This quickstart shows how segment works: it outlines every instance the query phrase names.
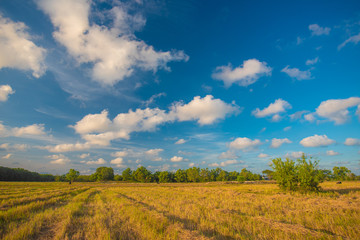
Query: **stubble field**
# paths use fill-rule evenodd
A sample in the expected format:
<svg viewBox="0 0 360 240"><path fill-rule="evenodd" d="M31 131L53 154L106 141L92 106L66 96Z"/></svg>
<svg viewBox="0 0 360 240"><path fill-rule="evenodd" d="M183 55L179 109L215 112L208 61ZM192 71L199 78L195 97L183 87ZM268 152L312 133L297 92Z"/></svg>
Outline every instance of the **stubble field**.
<svg viewBox="0 0 360 240"><path fill-rule="evenodd" d="M7 239L360 239L360 182L344 182L338 185L333 182L322 183L323 192L314 194L286 193L279 190L276 184L222 184L218 183L200 184L175 184L89 183L18 183L0 182L0 239Z"/></svg>

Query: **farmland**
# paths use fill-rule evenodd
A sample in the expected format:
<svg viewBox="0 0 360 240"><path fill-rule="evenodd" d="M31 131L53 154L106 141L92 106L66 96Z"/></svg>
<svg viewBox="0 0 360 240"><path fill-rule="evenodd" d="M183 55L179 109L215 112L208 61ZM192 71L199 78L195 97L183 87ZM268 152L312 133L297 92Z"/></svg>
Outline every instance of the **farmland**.
<svg viewBox="0 0 360 240"><path fill-rule="evenodd" d="M360 182L344 182L340 185L333 182L327 182L320 184L323 190L319 193L306 194L281 192L276 184L251 184L193 183L183 184L171 183L167 184L107 183L39 183L0 182L0 239L7 239L360 239Z"/></svg>

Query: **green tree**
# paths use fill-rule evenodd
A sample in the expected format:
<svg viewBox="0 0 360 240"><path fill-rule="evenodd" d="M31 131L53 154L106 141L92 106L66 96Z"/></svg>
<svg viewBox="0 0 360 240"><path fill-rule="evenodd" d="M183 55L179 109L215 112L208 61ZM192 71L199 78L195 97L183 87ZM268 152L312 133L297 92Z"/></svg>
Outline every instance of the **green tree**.
<svg viewBox="0 0 360 240"><path fill-rule="evenodd" d="M152 180L152 176L151 172L146 169L146 168L142 166L138 168L137 168L135 172L133 174L134 179L139 182L151 182Z"/></svg>
<svg viewBox="0 0 360 240"><path fill-rule="evenodd" d="M227 171L223 170L221 170L216 180L219 181L228 181L229 179L229 175L228 177L229 173Z"/></svg>
<svg viewBox="0 0 360 240"><path fill-rule="evenodd" d="M160 171L159 178L159 182L162 183L166 183L171 181L170 174L169 172L165 171L161 172Z"/></svg>
<svg viewBox="0 0 360 240"><path fill-rule="evenodd" d="M101 167L97 168L95 173L93 175L92 173L91 179L97 181L105 181L114 180L114 172L113 168L109 167Z"/></svg>
<svg viewBox="0 0 360 240"><path fill-rule="evenodd" d="M275 173L271 170L267 169L263 171L262 170L262 174L266 176L269 180L272 180L273 178L273 173Z"/></svg>
<svg viewBox="0 0 360 240"><path fill-rule="evenodd" d="M333 175L335 180L346 180L347 174L351 173L351 171L347 168L343 166L339 167L335 166L333 169Z"/></svg>
<svg viewBox="0 0 360 240"><path fill-rule="evenodd" d="M66 178L69 182L70 180L70 183L74 181L78 178L80 174L78 170L77 172L75 169L70 169L68 173L66 174Z"/></svg>
<svg viewBox="0 0 360 240"><path fill-rule="evenodd" d="M295 162L292 160L286 157L286 161L282 161L281 157L276 159L273 159L272 162L271 167L273 168L274 172L274 178L277 182L280 188L284 190L297 190L298 184Z"/></svg>
<svg viewBox="0 0 360 240"><path fill-rule="evenodd" d="M175 176L174 177L176 182L187 182L187 175L185 170L179 169L175 172Z"/></svg>
<svg viewBox="0 0 360 240"><path fill-rule="evenodd" d="M130 168L125 169L122 173L123 182L124 181L131 181L133 180L132 171Z"/></svg>
<svg viewBox="0 0 360 240"><path fill-rule="evenodd" d="M307 160L304 154L301 158L297 160L297 175L299 184L299 188L303 191L318 191L319 189L319 184L322 180L322 175L318 168L318 161L311 161L311 159Z"/></svg>
<svg viewBox="0 0 360 240"><path fill-rule="evenodd" d="M199 182L200 180L200 168L194 167L192 168L190 168L186 170L187 178L188 181L191 182Z"/></svg>
<svg viewBox="0 0 360 240"><path fill-rule="evenodd" d="M213 181L217 181L217 179L219 175L222 170L222 169L218 167L219 168L213 169L210 171L210 180Z"/></svg>
<svg viewBox="0 0 360 240"><path fill-rule="evenodd" d="M200 173L200 181L203 182L209 182L211 180L211 176L210 172L208 168L204 168L206 169L201 169L199 175Z"/></svg>
<svg viewBox="0 0 360 240"><path fill-rule="evenodd" d="M117 174L117 175L114 176L114 180L117 181L122 181L123 179L123 177L122 176Z"/></svg>

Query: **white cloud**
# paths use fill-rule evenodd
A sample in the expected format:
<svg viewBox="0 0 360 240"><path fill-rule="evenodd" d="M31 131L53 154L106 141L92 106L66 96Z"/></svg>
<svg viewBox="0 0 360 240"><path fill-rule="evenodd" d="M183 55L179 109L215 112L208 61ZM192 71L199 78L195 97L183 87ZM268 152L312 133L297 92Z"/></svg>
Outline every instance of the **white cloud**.
<svg viewBox="0 0 360 240"><path fill-rule="evenodd" d="M335 141L331 139L330 139L325 135L315 135L313 136L312 136L305 138L300 141L300 144L304 146L305 147L319 147L328 146L334 143L335 143Z"/></svg>
<svg viewBox="0 0 360 240"><path fill-rule="evenodd" d="M304 153L305 152L299 151L298 152L294 152L288 153L284 156L287 158L294 158L296 159L301 158Z"/></svg>
<svg viewBox="0 0 360 240"><path fill-rule="evenodd" d="M258 158L268 158L269 156L269 155L264 153L260 153L258 156Z"/></svg>
<svg viewBox="0 0 360 240"><path fill-rule="evenodd" d="M316 119L315 114L314 113L311 113L304 115L304 119L310 122L314 122Z"/></svg>
<svg viewBox="0 0 360 240"><path fill-rule="evenodd" d="M163 161L163 158L161 157L157 157L150 160L153 161L158 162Z"/></svg>
<svg viewBox="0 0 360 240"><path fill-rule="evenodd" d="M170 159L172 163L173 162L179 162L183 161L183 157L175 156L174 156Z"/></svg>
<svg viewBox="0 0 360 240"><path fill-rule="evenodd" d="M222 152L218 157L218 159L236 159L240 157L233 151L229 150L225 152Z"/></svg>
<svg viewBox="0 0 360 240"><path fill-rule="evenodd" d="M328 27L321 27L317 24L311 24L310 26L309 24L309 29L312 33L312 35L318 36L325 35L329 35L331 29Z"/></svg>
<svg viewBox="0 0 360 240"><path fill-rule="evenodd" d="M8 100L8 96L11 94L15 93L11 87L12 86L6 85L0 85L0 102L4 102ZM0 57L1 59L1 55Z"/></svg>
<svg viewBox="0 0 360 240"><path fill-rule="evenodd" d="M356 44L360 42L360 32L359 34L352 36L346 40L341 44L338 46L338 50L342 49L346 44L347 46L347 44L352 42L352 43Z"/></svg>
<svg viewBox="0 0 360 240"><path fill-rule="evenodd" d="M25 144L17 144L11 145L8 143L4 143L0 145L0 150L13 151L25 151L29 146Z"/></svg>
<svg viewBox="0 0 360 240"><path fill-rule="evenodd" d="M166 93L163 92L158 94L153 95L146 101L144 101L144 105L147 107L155 101L155 99L159 98L163 96L166 96Z"/></svg>
<svg viewBox="0 0 360 240"><path fill-rule="evenodd" d="M352 138L348 138L346 139L344 144L348 146L353 146L360 145L360 139Z"/></svg>
<svg viewBox="0 0 360 240"><path fill-rule="evenodd" d="M236 164L239 162L236 160L229 160L225 161L220 163L221 164L216 163L212 163L207 166L214 167L220 167L218 166L224 167L230 165Z"/></svg>
<svg viewBox="0 0 360 240"><path fill-rule="evenodd" d="M13 68L23 70L30 70L33 72L33 76L37 78L44 74L46 68L44 64L45 53L45 49L37 46L30 40L33 38L27 31L27 27L24 23L20 22L13 22L12 20L5 18L0 14L0 68Z"/></svg>
<svg viewBox="0 0 360 240"><path fill-rule="evenodd" d="M35 135L46 135L46 133L44 131L44 124L32 124L34 125L25 126L27 127L22 127L18 128L18 127L12 129L14 136L18 136Z"/></svg>
<svg viewBox="0 0 360 240"><path fill-rule="evenodd" d="M233 83L237 83L238 85L246 87L256 82L261 76L266 75L271 75L272 68L267 66L267 62L261 62L256 59L250 59L243 62L243 65L233 69L231 65L225 66L220 66L216 68L214 73L212 74L212 78L223 81L226 87L230 87Z"/></svg>
<svg viewBox="0 0 360 240"><path fill-rule="evenodd" d="M358 106L359 109L360 107L360 98L358 97L351 97L347 99L332 99L325 101L322 102L316 110L316 114L319 116L330 119L330 120L335 122L335 124L342 124L349 120L349 113L348 108Z"/></svg>
<svg viewBox="0 0 360 240"><path fill-rule="evenodd" d="M73 126L73 127L77 133L81 134L85 134L93 132L103 132L109 129L111 124L111 122L108 118L108 112L107 110L103 110L100 114L89 114L84 117L84 118L77 122L75 126Z"/></svg>
<svg viewBox="0 0 360 240"><path fill-rule="evenodd" d="M195 163L189 163L188 165L190 168L195 166Z"/></svg>
<svg viewBox="0 0 360 240"><path fill-rule="evenodd" d="M293 127L289 126L287 127L286 127L282 130L284 131L288 131Z"/></svg>
<svg viewBox="0 0 360 240"><path fill-rule="evenodd" d="M91 145L87 143L77 143L75 144L61 144L53 146L47 145L49 146L42 146L38 148L43 149L50 151L49 152L59 153L60 152L82 151L90 149Z"/></svg>
<svg viewBox="0 0 360 240"><path fill-rule="evenodd" d="M164 151L164 149L151 149L149 150L148 150L144 153L151 156L158 156L159 153Z"/></svg>
<svg viewBox="0 0 360 240"><path fill-rule="evenodd" d="M139 30L147 22L140 14L130 15L127 8L124 4L114 7L102 16L112 18L113 26L109 28L103 25L98 25L94 22L90 23L91 15L91 1L85 0L74 1L70 0L38 0L38 5L50 18L56 30L53 34L54 38L65 47L68 53L79 63L89 64L93 65L92 70L92 78L97 81L105 85L113 85L134 73L135 69L141 69L147 71L156 71L161 68L168 70L167 63L170 61L179 61L183 60L187 61L189 57L182 51L168 51L164 52L154 50L153 46L148 45L143 41L136 38L134 32Z"/></svg>
<svg viewBox="0 0 360 240"><path fill-rule="evenodd" d="M262 110L261 110L258 108L257 108L251 112L255 117L260 118L266 117L272 115L276 116L274 120L279 120L277 119L281 116L277 114L280 113L287 111L286 110L286 109L290 109L293 107L286 101L281 99L277 99L274 103L272 103L267 107Z"/></svg>
<svg viewBox="0 0 360 240"><path fill-rule="evenodd" d="M206 125L214 123L217 119L224 119L227 115L240 113L240 108L235 104L228 104L224 102L220 99L215 99L212 95L208 95L203 98L199 96L194 97L194 99L187 104L184 104L180 102L176 103L172 106L170 115L175 115L179 121L184 121L195 120L201 125Z"/></svg>
<svg viewBox="0 0 360 240"><path fill-rule="evenodd" d="M85 153L80 155L79 154L79 158L84 159L89 157L91 155L89 153Z"/></svg>
<svg viewBox="0 0 360 240"><path fill-rule="evenodd" d="M174 143L177 144L183 144L187 141L183 139L179 139L179 140Z"/></svg>
<svg viewBox="0 0 360 240"><path fill-rule="evenodd" d="M128 154L128 152L126 151L117 151L119 152L115 152L110 155L114 157L121 158L126 157Z"/></svg>
<svg viewBox="0 0 360 240"><path fill-rule="evenodd" d="M124 163L123 158L119 157L119 158L114 159L110 161L111 164L115 164L117 168L118 167L121 168L125 168L125 167ZM101 164L103 164L102 162Z"/></svg>
<svg viewBox="0 0 360 240"><path fill-rule="evenodd" d="M287 143L289 144L293 142L291 141L287 138L281 139L273 138L271 142L271 143L270 147L273 148L279 148L282 144Z"/></svg>
<svg viewBox="0 0 360 240"><path fill-rule="evenodd" d="M54 164L63 165L70 162L70 159L65 156L61 154L57 155L51 155L47 157L51 159L54 160L49 162L52 164Z"/></svg>
<svg viewBox="0 0 360 240"><path fill-rule="evenodd" d="M319 57L317 57L313 59L309 59L306 61L306 65L313 65L317 63L319 59Z"/></svg>
<svg viewBox="0 0 360 240"><path fill-rule="evenodd" d="M279 122L282 118L283 117L278 114L276 114L272 116L271 121L274 122Z"/></svg>
<svg viewBox="0 0 360 240"><path fill-rule="evenodd" d="M289 115L291 120L294 120L301 119L303 114L310 112L308 111L304 110L302 111L298 111L293 114Z"/></svg>
<svg viewBox="0 0 360 240"><path fill-rule="evenodd" d="M310 70L302 71L297 68L289 68L289 65L287 66L280 71L285 73L292 78L299 80L307 80L312 78Z"/></svg>
<svg viewBox="0 0 360 240"><path fill-rule="evenodd" d="M229 144L230 148L235 149L243 150L244 151L248 150L252 150L256 148L260 145L261 145L261 141L258 139L252 140L248 138L244 137L243 138L239 137L240 138L237 138Z"/></svg>
<svg viewBox="0 0 360 240"><path fill-rule="evenodd" d="M97 159L99 160L93 161L87 161L86 164L91 165L97 165L106 164L106 161L102 158Z"/></svg>
<svg viewBox="0 0 360 240"><path fill-rule="evenodd" d="M338 152L336 152L332 150L329 150L325 153L329 156L335 156L341 154Z"/></svg>
<svg viewBox="0 0 360 240"><path fill-rule="evenodd" d="M6 155L1 158L5 159L8 159L13 155L9 153L9 154Z"/></svg>

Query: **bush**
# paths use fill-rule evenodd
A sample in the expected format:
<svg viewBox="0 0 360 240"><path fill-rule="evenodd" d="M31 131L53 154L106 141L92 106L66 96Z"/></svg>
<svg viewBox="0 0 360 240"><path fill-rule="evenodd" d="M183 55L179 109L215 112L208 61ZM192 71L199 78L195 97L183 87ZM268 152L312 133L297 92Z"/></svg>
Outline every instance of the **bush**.
<svg viewBox="0 0 360 240"><path fill-rule="evenodd" d="M318 161L311 161L311 159L307 160L307 158L303 153L303 156L296 162L288 158L284 162L281 158L273 159L271 166L274 171L273 176L276 181L281 189L286 190L295 191L297 190L306 192L307 191L319 191L319 183L322 182L323 176L322 172L318 168Z"/></svg>

